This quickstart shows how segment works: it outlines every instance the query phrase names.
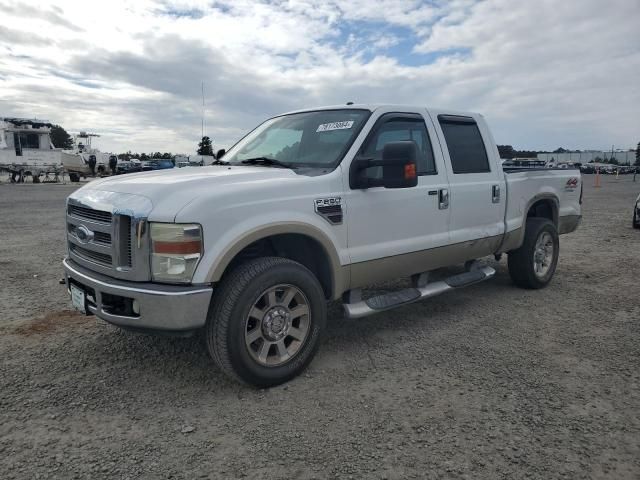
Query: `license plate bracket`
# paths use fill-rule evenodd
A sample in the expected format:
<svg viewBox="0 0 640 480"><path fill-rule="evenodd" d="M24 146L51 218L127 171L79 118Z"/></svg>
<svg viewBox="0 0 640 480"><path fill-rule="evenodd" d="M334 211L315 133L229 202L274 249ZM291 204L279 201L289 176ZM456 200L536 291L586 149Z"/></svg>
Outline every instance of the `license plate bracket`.
<svg viewBox="0 0 640 480"><path fill-rule="evenodd" d="M72 304L76 309L82 313L86 313L86 295L84 290L74 284L70 284L70 288Z"/></svg>

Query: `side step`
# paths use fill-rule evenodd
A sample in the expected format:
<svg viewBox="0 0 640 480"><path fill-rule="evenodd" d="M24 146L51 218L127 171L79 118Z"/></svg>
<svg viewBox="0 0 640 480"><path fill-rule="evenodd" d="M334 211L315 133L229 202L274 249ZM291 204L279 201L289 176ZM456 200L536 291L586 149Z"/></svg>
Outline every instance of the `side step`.
<svg viewBox="0 0 640 480"><path fill-rule="evenodd" d="M432 282L425 285L384 294L364 300L362 300L352 303L342 303L347 317L351 319L360 318L414 302L441 294L447 291L468 286L492 278L495 274L495 270L490 267L486 266L479 269L455 275L447 278L441 281Z"/></svg>

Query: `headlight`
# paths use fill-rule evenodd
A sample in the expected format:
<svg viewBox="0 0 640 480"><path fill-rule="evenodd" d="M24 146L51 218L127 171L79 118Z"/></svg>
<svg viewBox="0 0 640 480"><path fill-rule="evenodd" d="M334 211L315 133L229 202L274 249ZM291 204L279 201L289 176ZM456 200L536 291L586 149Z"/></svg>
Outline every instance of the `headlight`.
<svg viewBox="0 0 640 480"><path fill-rule="evenodd" d="M151 246L151 265L152 279L155 281L171 283L190 283L203 251L201 226L197 224L181 224L155 223L151 222L150 226Z"/></svg>

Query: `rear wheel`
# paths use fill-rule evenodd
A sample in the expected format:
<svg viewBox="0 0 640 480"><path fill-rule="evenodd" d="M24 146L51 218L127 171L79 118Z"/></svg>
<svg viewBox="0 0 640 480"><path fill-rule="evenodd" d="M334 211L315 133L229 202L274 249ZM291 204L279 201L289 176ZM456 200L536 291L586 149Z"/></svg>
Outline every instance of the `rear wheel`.
<svg viewBox="0 0 640 480"><path fill-rule="evenodd" d="M69 173L69 175L70 181L75 183L80 181L80 177L79 174L75 173Z"/></svg>
<svg viewBox="0 0 640 480"><path fill-rule="evenodd" d="M637 211L634 210L633 221L632 226L633 224L633 228L638 229L640 229L640 219L638 219L637 215Z"/></svg>
<svg viewBox="0 0 640 480"><path fill-rule="evenodd" d="M527 219L523 244L519 249L509 252L508 265L510 275L515 284L522 288L537 289L545 287L551 281L556 269L559 253L559 240L557 230L549 219L533 217Z"/></svg>
<svg viewBox="0 0 640 480"><path fill-rule="evenodd" d="M314 275L304 266L288 259L273 257L266 257L250 261L237 267L222 281L213 298L206 327L206 339L209 352L222 371L233 378L258 387L268 387L288 381L303 371L315 355L326 320L326 304L322 288Z"/></svg>

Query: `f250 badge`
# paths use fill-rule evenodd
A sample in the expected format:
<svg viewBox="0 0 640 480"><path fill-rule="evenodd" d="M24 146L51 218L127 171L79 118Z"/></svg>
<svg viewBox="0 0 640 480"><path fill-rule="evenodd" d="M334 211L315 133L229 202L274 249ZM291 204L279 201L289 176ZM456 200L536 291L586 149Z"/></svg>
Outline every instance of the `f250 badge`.
<svg viewBox="0 0 640 480"><path fill-rule="evenodd" d="M330 224L341 224L343 219L342 204L341 197L325 197L325 198L314 199L314 204L315 212L327 220Z"/></svg>

